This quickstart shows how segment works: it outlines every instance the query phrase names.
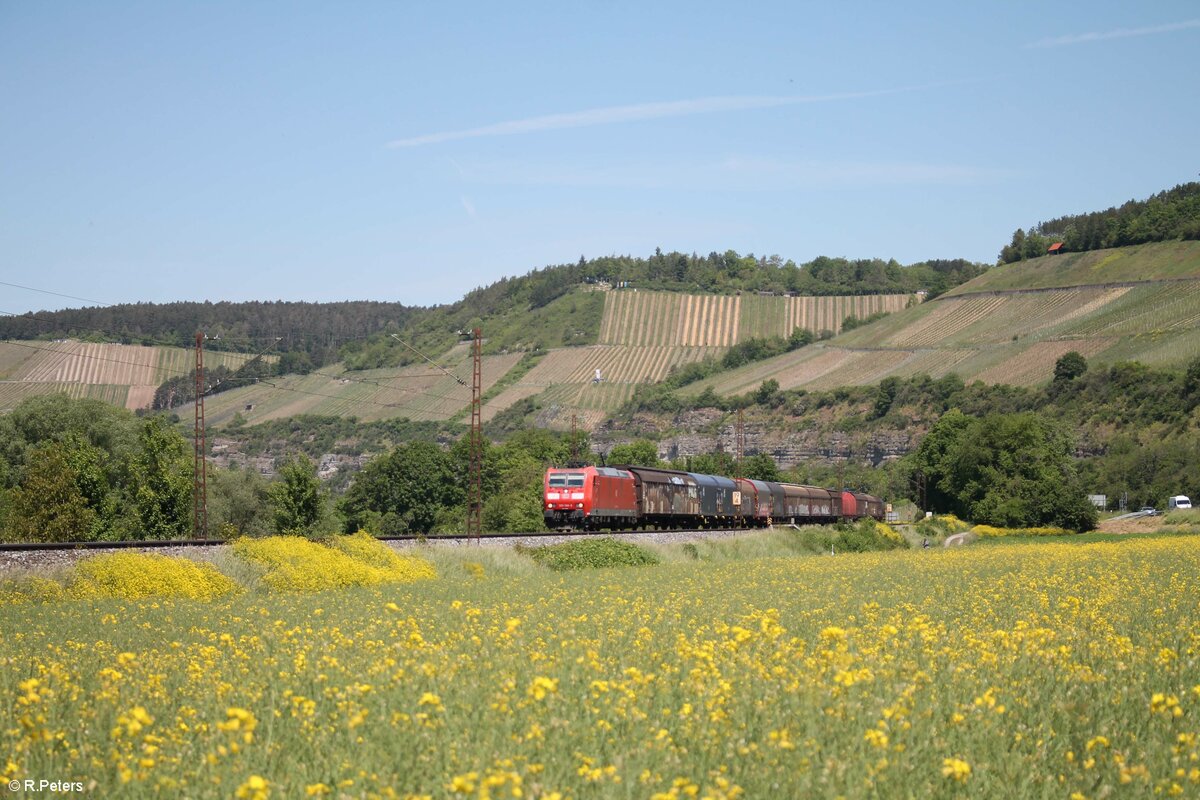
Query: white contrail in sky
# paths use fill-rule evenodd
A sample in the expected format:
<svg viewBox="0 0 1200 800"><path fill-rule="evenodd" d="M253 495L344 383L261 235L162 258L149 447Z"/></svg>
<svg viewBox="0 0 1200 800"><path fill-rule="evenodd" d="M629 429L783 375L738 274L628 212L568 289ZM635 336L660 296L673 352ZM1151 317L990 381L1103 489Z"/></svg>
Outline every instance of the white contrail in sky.
<svg viewBox="0 0 1200 800"><path fill-rule="evenodd" d="M1044 39L1025 45L1026 48L1036 48L1053 47L1122 38L1142 36L1173 32L1190 29L1200 28L1200 19L1191 19L1179 22L1154 26L1127 29L1123 28L1109 31L1066 35Z"/></svg>
<svg viewBox="0 0 1200 800"><path fill-rule="evenodd" d="M462 139L520 134L559 129L583 127L710 113L746 110L873 97L909 91L925 87L907 87L895 89L808 96L737 96L715 97L608 107L502 122L474 128L433 133L394 140L388 143L388 147L399 148L414 147Z"/></svg>

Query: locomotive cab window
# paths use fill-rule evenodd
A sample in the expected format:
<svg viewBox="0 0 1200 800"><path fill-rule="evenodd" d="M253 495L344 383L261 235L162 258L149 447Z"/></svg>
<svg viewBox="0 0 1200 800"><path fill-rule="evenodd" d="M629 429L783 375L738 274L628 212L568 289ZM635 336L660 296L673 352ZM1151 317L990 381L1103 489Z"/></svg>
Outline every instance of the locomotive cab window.
<svg viewBox="0 0 1200 800"><path fill-rule="evenodd" d="M584 486L584 481L585 477L583 473L554 473L549 476L548 486L556 488L580 488Z"/></svg>

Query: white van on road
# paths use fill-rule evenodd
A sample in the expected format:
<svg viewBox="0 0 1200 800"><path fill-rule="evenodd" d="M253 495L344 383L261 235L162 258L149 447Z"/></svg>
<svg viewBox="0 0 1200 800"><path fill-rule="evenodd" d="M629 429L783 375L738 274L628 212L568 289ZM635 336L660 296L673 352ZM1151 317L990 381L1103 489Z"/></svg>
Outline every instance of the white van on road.
<svg viewBox="0 0 1200 800"><path fill-rule="evenodd" d="M1168 498L1168 509L1191 509L1192 505L1190 500L1187 496L1179 495Z"/></svg>

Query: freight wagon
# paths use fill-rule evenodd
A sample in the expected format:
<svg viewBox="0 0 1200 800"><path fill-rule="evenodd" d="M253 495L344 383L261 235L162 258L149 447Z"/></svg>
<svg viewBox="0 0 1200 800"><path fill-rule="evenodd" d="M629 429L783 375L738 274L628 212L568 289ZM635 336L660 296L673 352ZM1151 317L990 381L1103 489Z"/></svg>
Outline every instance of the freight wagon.
<svg viewBox="0 0 1200 800"><path fill-rule="evenodd" d="M544 515L547 526L556 530L749 528L788 523L800 524L827 523L871 517L882 521L884 514L884 501L866 494L778 482L738 479L674 470L633 466L548 469L544 489Z"/></svg>

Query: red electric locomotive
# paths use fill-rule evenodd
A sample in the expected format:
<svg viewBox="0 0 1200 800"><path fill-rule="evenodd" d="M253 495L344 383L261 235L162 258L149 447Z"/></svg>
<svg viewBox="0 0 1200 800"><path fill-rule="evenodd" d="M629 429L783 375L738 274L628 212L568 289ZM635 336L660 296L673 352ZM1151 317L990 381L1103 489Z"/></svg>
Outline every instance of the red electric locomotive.
<svg viewBox="0 0 1200 800"><path fill-rule="evenodd" d="M863 493L768 481L728 478L674 470L635 466L589 467L570 469L549 469L544 483L544 517L548 528L559 530L641 529L765 527L774 524L818 524L869 517L884 520L884 501Z"/></svg>
<svg viewBox="0 0 1200 800"><path fill-rule="evenodd" d="M638 516L634 476L626 470L608 467L588 467L576 469L548 469L544 489L544 516L547 527L556 530L614 528L632 528L637 524Z"/></svg>

